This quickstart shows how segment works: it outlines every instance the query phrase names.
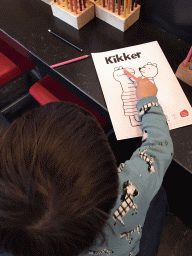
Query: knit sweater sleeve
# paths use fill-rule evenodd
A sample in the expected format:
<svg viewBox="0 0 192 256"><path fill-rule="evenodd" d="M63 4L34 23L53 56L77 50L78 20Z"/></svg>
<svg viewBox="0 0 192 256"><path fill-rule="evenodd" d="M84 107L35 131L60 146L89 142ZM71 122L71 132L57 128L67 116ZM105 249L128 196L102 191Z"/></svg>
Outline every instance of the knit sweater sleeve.
<svg viewBox="0 0 192 256"><path fill-rule="evenodd" d="M141 125L143 136L142 141L142 145L134 152L130 160L124 163L126 164L128 173L133 172L133 176L138 175L138 177L142 177L141 182L146 191L147 197L150 203L158 191L162 183L164 175L172 160L173 154L173 145L172 140L170 136L168 124L162 108L158 102L157 97L145 97L138 101L137 105L138 113L142 126Z"/></svg>

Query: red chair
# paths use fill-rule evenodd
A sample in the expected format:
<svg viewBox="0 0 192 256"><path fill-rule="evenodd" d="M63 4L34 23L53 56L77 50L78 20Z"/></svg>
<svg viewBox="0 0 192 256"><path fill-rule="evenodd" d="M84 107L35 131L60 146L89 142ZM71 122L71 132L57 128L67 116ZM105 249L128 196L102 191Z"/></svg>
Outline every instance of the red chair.
<svg viewBox="0 0 192 256"><path fill-rule="evenodd" d="M19 72L19 67L15 64L1 52L0 53L0 86L2 86L7 83L13 79L18 76Z"/></svg>
<svg viewBox="0 0 192 256"><path fill-rule="evenodd" d="M108 122L107 120L94 110L85 103L71 92L47 74L46 76L36 83L29 89L29 93L42 105L44 105L51 102L55 102L62 101L74 103L86 109L96 117L102 127L106 127L105 126Z"/></svg>
<svg viewBox="0 0 192 256"><path fill-rule="evenodd" d="M30 71L31 69L35 67L35 64L25 56L16 50L13 45L12 45L5 41L10 38L7 36L0 30L0 87L4 85L14 79L21 76L22 75L26 72Z"/></svg>
<svg viewBox="0 0 192 256"><path fill-rule="evenodd" d="M41 82L38 82L34 84L29 90L29 92L33 97L38 102L42 105L44 105L51 102L57 102L61 100L59 100L45 88L41 85Z"/></svg>

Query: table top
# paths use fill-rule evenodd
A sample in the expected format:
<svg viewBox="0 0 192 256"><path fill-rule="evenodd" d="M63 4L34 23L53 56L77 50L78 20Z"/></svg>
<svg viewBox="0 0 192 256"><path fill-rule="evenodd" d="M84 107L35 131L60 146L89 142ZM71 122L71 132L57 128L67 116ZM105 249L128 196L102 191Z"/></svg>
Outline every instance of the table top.
<svg viewBox="0 0 192 256"><path fill-rule="evenodd" d="M0 17L0 28L20 43L31 52L43 61L49 65L61 62L84 55L91 55L90 53L107 51L149 42L154 41L158 42L166 57L174 73L175 73L179 65L185 58L191 46L187 43L146 22L140 19L126 31L122 32L97 18L95 18L82 28L78 30L64 22L53 16L51 8L49 4L39 0L27 1L29 0L19 0L15 1L7 0L1 0ZM56 68L57 72L76 86L100 105L107 109L105 101L93 62L91 56L84 60ZM192 130L192 126L188 126L170 131L173 140L175 151L174 160L192 173L192 144L191 140ZM48 32L48 28L52 31L81 48L84 50L81 52L52 35ZM192 87L181 81L179 81L190 103L192 104Z"/></svg>

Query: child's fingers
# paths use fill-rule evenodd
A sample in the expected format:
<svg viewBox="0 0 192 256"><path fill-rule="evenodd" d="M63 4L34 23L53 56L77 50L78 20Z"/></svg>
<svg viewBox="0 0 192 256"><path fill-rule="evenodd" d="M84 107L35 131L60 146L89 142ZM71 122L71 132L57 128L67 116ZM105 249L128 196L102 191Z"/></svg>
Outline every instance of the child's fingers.
<svg viewBox="0 0 192 256"><path fill-rule="evenodd" d="M139 82L143 80L142 77L138 77L137 80L137 82Z"/></svg>
<svg viewBox="0 0 192 256"><path fill-rule="evenodd" d="M153 82L152 82L147 78L138 77L137 80L137 86L136 95L138 99L140 99L144 97L152 96L156 96L157 94L157 88Z"/></svg>

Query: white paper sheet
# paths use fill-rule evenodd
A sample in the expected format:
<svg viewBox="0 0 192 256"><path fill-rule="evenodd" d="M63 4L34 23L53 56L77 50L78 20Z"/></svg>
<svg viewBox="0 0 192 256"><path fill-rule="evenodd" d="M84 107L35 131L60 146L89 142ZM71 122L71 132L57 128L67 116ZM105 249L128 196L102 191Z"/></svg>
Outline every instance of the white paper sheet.
<svg viewBox="0 0 192 256"><path fill-rule="evenodd" d="M131 80L124 74L123 69L125 68L136 77L142 76L147 77L153 82L154 82L158 89L157 97L167 118L169 130L192 124L192 109L180 85L167 60L157 41L148 43L99 53L92 53L93 60L101 86L109 113L113 125L117 140L143 136L138 118L136 106L137 99L135 95L136 85L133 80Z"/></svg>

